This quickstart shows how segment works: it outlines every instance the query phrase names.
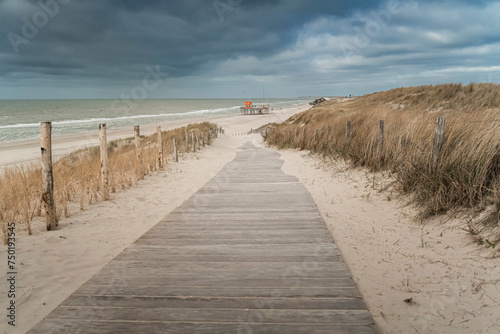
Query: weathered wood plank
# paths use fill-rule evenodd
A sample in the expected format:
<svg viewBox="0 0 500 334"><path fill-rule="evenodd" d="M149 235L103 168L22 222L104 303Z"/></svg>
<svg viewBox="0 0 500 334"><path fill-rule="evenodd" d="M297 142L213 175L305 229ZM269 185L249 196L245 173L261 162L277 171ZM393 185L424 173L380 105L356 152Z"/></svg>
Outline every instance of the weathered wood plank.
<svg viewBox="0 0 500 334"><path fill-rule="evenodd" d="M250 288L268 289L281 288L290 289L328 287L351 287L355 286L354 281L349 277L322 278L296 277L283 276L274 278L258 277L239 277L235 278L207 276L195 277L173 277L167 279L163 277L150 277L146 278L139 276L124 276L114 279L99 273L88 281L87 284L105 285L110 284L118 286L162 286L173 287L177 286L182 287L222 287L222 290L229 288L237 288L241 287Z"/></svg>
<svg viewBox="0 0 500 334"><path fill-rule="evenodd" d="M259 262L263 263L272 262L297 262L301 263L313 261L322 262L343 262L343 260L339 254L328 256L288 256L284 255L266 256L253 256L248 254L234 255L222 254L224 255L174 255L164 252L158 252L157 250L145 249L127 249L116 257L113 261L139 261L143 260L152 261L188 262Z"/></svg>
<svg viewBox="0 0 500 334"><path fill-rule="evenodd" d="M189 245L175 246L171 245L161 246L154 246L146 244L142 245L134 242L128 249L147 249L164 252L175 255L206 255L249 254L253 256L273 256L287 254L287 255L308 256L314 256L333 255L338 254L337 248L332 244L304 244L298 245L276 244L266 245L262 244L257 247L253 245L242 244L228 245Z"/></svg>
<svg viewBox="0 0 500 334"><path fill-rule="evenodd" d="M259 317L261 323L271 323L324 324L329 323L344 324L367 325L373 324L373 320L367 310L319 310L285 309L287 310L265 308L259 309L218 309L190 308L186 309L180 308L136 308L86 307L59 307L46 318L48 319L67 319L71 320L80 319L99 321L105 320L112 321L157 321L196 322L213 322L218 323L254 320L251 322L260 321L254 318Z"/></svg>
<svg viewBox="0 0 500 334"><path fill-rule="evenodd" d="M159 308L192 309L252 309L271 308L276 309L325 310L357 310L364 307L363 302L360 298L349 298L345 297L341 298L277 298L269 297L265 298L247 297L192 297L188 296L176 297L160 297L156 296L152 297L136 296L91 296L73 295L73 297L68 299L60 305L64 307L102 307L125 308L142 308L151 310Z"/></svg>
<svg viewBox="0 0 500 334"><path fill-rule="evenodd" d="M141 268L140 270L136 268L129 268L115 269L106 267L101 270L101 275L121 278L125 276L154 277L163 277L166 279L177 277L195 277L205 275L209 275L216 280L225 277L245 277L256 278L260 277L273 278L279 278L286 275L300 278L301 274L308 277L315 278L342 277L351 277L343 268L337 270L331 269L325 269L317 270L311 269L305 270L301 267L291 266L284 270L280 269L273 269L271 265L270 267L253 269L247 268L238 270L234 269L214 269L208 268L192 269L187 272L184 270L173 270L169 271L162 268Z"/></svg>
<svg viewBox="0 0 500 334"><path fill-rule="evenodd" d="M146 275L147 271L170 274L176 272L189 273L206 270L213 270L221 272L236 272L243 273L250 271L256 274L262 271L270 274L275 273L283 273L290 270L290 268L298 268L305 267L310 274L316 272L326 272L331 273L332 271L345 270L347 269L343 262L317 262L313 259L307 263L303 262L275 262L268 264L261 262L181 262L159 261L152 261L145 259L141 261L112 261L105 268L111 271L117 270L134 272L135 271L140 271L140 274ZM107 271L103 269L103 274Z"/></svg>
<svg viewBox="0 0 500 334"><path fill-rule="evenodd" d="M242 239L188 239L184 240L178 239L155 239L149 238L141 239L136 242L138 246L144 244L154 246L161 246L165 245L172 246L178 246L180 247L188 243L200 245L255 245L270 245L285 244L287 245L298 244L300 248L300 244L314 243L318 241L318 237L306 237L308 236L291 237L291 236L286 239L278 237L254 239L250 238ZM320 241L324 242L326 241L322 240Z"/></svg>
<svg viewBox="0 0 500 334"><path fill-rule="evenodd" d="M318 334L372 334L376 333L372 325L343 324L270 324L241 322L229 323L188 323L166 322L134 322L130 321L124 322L107 321L63 320L46 320L35 330L30 333L36 334L44 334L48 333L59 334L75 333L84 334L101 334L134 333L163 334L167 332L170 334L185 334L189 333L204 334L227 333L248 333L271 334L279 333L294 334L309 334L313 333Z"/></svg>
<svg viewBox="0 0 500 334"><path fill-rule="evenodd" d="M121 285L97 285L87 283L76 291L74 295L115 296L131 296L154 297L194 296L213 297L270 297L293 298L362 298L354 284L348 287L313 287L287 288L283 287L269 288L226 287L222 290L220 286L202 287L163 286L143 286Z"/></svg>

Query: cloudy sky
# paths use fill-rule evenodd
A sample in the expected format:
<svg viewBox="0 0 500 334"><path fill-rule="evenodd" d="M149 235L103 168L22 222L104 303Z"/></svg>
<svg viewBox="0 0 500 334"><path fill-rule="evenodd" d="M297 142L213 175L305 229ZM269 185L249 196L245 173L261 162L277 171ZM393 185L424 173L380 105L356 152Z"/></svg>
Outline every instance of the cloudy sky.
<svg viewBox="0 0 500 334"><path fill-rule="evenodd" d="M136 98L213 98L262 96L264 90L267 97L285 97L331 95L359 95L397 87L454 82L500 82L500 1L463 0L425 1L403 0L378 1L370 0L185 0L101 0L0 0L0 99L65 98L117 98L129 95Z"/></svg>

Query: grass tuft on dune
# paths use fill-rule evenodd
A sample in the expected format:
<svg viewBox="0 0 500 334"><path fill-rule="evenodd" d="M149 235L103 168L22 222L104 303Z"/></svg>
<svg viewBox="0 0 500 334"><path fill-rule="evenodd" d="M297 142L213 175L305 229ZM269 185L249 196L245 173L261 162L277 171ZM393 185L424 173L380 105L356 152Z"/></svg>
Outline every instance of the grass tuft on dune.
<svg viewBox="0 0 500 334"><path fill-rule="evenodd" d="M100 154L99 147L91 147L76 151L64 157L53 164L54 184L54 193L58 220L71 215L71 207L76 203L81 211L89 205L103 200L101 185L100 166ZM41 197L42 191L42 182L41 165L38 161L6 168L0 176L0 227L5 244L7 237L7 223L16 222L19 227L32 234L32 224L33 218L43 216ZM140 168L147 175L159 170L157 159L158 148L157 143L157 133L147 137L141 137L142 157L142 167L137 162L134 138L116 140L108 143L110 190L115 192L132 187L138 183L141 177ZM201 138L203 132L205 145L210 145L214 141L214 136L208 136L209 132L217 127L216 124L205 122L197 124L191 124L185 127L162 132L163 151L169 155L173 154L173 138L176 139L177 147L181 155L186 152L185 131L189 132L189 151L192 151L191 132L199 142L199 149L202 149Z"/></svg>
<svg viewBox="0 0 500 334"><path fill-rule="evenodd" d="M478 240L491 248L500 242L499 218L500 214L500 85L490 84L446 84L442 85L400 88L352 99L339 99L327 101L292 117L284 123L268 125L269 130L265 138L269 144L282 149L290 148L311 151L330 158L342 158L357 166L366 167L373 171L389 170L396 177L398 191L410 195L411 202L420 208L419 219L461 208L471 208L488 211L487 218L480 220L487 223L474 227L482 231L488 229L488 236ZM446 123L443 142L436 168L431 164L436 121L439 116L446 116ZM384 120L384 148L379 147L379 120ZM346 135L347 121L351 124L350 136Z"/></svg>

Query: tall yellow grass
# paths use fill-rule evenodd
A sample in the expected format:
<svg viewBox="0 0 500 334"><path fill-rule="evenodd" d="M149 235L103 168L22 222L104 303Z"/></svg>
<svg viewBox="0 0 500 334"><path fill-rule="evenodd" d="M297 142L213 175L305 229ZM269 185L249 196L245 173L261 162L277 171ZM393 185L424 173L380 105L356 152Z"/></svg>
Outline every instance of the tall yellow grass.
<svg viewBox="0 0 500 334"><path fill-rule="evenodd" d="M71 216L71 207L77 207L82 211L86 206L103 200L101 185L100 170L100 154L99 147L92 147L74 152L59 160L53 164L54 184L54 194L58 219ZM43 215L41 199L42 189L41 163L33 162L28 164L6 168L0 176L0 225L5 243L6 237L6 227L9 222L16 222L30 234L32 233L31 223L35 217ZM108 147L111 192L115 192L129 188L137 184L140 178L139 165L136 158L135 143L133 138L109 142ZM209 141L207 133L212 129L216 129L217 125L207 122L196 124L191 124L186 127L162 132L164 156L173 155L173 138L176 138L179 153L186 152L185 141L185 130L192 131L199 137L203 131L206 145L212 145L213 137ZM157 134L146 137L141 137L142 155L142 168L146 175L158 171L157 155L158 151L157 140Z"/></svg>
<svg viewBox="0 0 500 334"><path fill-rule="evenodd" d="M347 101L328 101L291 118L283 124L270 125L272 129L266 139L269 144L282 148L296 148L319 153L326 157L340 157L349 161L355 166L364 166L372 170L391 170L397 179L400 192L409 194L412 200L420 209L421 218L446 212L451 209L462 208L483 208L494 204L497 227L500 205L500 86L491 84L472 84L465 86L458 84L402 88L374 94ZM432 149L436 120L440 116L447 116L445 135L436 170L431 167ZM378 146L378 120L385 120L384 148L380 150ZM346 137L346 121L351 121L352 127L350 139Z"/></svg>

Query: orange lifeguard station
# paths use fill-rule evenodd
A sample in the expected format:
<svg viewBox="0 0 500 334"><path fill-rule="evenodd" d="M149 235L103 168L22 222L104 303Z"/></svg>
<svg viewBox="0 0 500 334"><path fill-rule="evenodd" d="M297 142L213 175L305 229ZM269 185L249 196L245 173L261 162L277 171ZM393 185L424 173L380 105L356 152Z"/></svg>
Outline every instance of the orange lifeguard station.
<svg viewBox="0 0 500 334"><path fill-rule="evenodd" d="M265 114L269 113L270 109L270 108L269 104L265 103L260 103L254 104L250 101L246 101L244 107L240 107L240 111L242 115L248 115Z"/></svg>

